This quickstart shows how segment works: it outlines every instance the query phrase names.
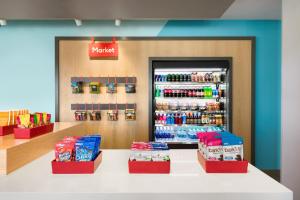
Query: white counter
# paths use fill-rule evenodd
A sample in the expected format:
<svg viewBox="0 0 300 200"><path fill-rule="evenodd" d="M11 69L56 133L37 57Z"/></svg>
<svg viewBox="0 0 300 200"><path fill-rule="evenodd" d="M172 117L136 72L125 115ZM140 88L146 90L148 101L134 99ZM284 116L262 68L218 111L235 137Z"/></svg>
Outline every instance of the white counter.
<svg viewBox="0 0 300 200"><path fill-rule="evenodd" d="M53 152L42 157L6 176L0 176L0 199L4 200L8 199L13 200L51 200L65 199L72 200L96 199L103 200L181 200L214 200L218 199L225 200L292 200L292 192L288 189L280 184L251 165L249 167L249 173L245 174L207 174L198 163L197 159L196 150L171 150L171 174L164 175L160 174L129 174L127 161L129 156L129 150L104 150L103 155L103 161L95 173L90 175L53 175L51 172L51 161L54 156Z"/></svg>

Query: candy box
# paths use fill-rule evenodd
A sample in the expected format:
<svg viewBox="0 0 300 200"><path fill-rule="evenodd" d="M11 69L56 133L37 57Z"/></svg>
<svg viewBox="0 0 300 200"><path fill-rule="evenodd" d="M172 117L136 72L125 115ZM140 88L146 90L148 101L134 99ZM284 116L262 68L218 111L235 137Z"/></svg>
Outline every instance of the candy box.
<svg viewBox="0 0 300 200"><path fill-rule="evenodd" d="M16 129L17 125L10 125L8 126L0 126L0 136L8 135L9 134L13 133L15 127Z"/></svg>

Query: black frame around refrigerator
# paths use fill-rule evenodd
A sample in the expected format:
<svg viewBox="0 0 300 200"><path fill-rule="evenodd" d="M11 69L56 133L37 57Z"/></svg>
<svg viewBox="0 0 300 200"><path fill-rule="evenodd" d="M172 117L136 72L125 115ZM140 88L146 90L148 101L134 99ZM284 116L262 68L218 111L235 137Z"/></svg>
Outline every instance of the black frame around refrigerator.
<svg viewBox="0 0 300 200"><path fill-rule="evenodd" d="M232 131L232 85L233 87L232 80L232 57L150 57L149 60L149 120L149 141L155 141L154 129L155 113L154 94L155 90L154 81L154 75L155 69L166 69L171 68L169 69L180 68L201 68L203 64L203 68L227 68L227 79L228 77L227 84L227 92L226 101L228 113L227 112L228 118L228 131ZM198 148L198 144L178 143L172 143L168 144L169 148L176 149L194 149ZM164 66L157 66L160 61ZM184 65L180 64L184 61ZM220 66L221 62L223 64Z"/></svg>

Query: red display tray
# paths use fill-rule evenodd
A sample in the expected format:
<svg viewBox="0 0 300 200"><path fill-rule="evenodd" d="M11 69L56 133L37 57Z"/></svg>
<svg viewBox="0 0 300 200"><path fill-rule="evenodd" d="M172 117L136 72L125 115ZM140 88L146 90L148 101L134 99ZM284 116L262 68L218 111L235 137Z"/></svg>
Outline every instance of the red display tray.
<svg viewBox="0 0 300 200"><path fill-rule="evenodd" d="M14 128L14 135L16 139L28 139L44 134L48 133L53 131L54 125L53 123L50 124L41 126L33 128Z"/></svg>
<svg viewBox="0 0 300 200"><path fill-rule="evenodd" d="M96 170L100 164L102 160L102 152L100 151L97 156L93 161L81 162L76 161L64 162L58 162L54 160L52 162L52 173L55 174L93 174Z"/></svg>
<svg viewBox="0 0 300 200"><path fill-rule="evenodd" d="M209 161L205 160L201 153L200 153L198 149L197 154L199 163L201 164L204 170L208 173L247 173L248 167L248 162L247 160L239 161Z"/></svg>
<svg viewBox="0 0 300 200"><path fill-rule="evenodd" d="M129 173L138 173L151 174L155 173L160 174L166 174L170 173L170 161L130 161L129 159L128 163Z"/></svg>
<svg viewBox="0 0 300 200"><path fill-rule="evenodd" d="M12 134L14 132L14 128L18 127L16 126L18 125L11 125L9 126L0 126L0 136L9 135L7 134Z"/></svg>

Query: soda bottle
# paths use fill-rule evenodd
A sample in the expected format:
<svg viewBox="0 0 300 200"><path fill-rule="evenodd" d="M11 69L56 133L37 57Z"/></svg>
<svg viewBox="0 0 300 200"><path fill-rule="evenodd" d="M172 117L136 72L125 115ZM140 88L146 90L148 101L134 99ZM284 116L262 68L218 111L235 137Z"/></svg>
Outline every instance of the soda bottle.
<svg viewBox="0 0 300 200"><path fill-rule="evenodd" d="M166 124L166 118L167 120L166 114L163 114L163 116L162 121L163 119L162 124Z"/></svg>
<svg viewBox="0 0 300 200"><path fill-rule="evenodd" d="M169 82L170 82L170 74L167 74L167 76L166 81Z"/></svg>
<svg viewBox="0 0 300 200"><path fill-rule="evenodd" d="M191 82L191 74L188 74L188 77L187 82Z"/></svg>
<svg viewBox="0 0 300 200"><path fill-rule="evenodd" d="M179 82L180 80L180 75L178 74L176 74L176 82Z"/></svg>
<svg viewBox="0 0 300 200"><path fill-rule="evenodd" d="M175 124L174 114L172 113L170 116L171 119L170 120L171 124Z"/></svg>
<svg viewBox="0 0 300 200"><path fill-rule="evenodd" d="M179 118L177 113L175 113L174 116L175 120L174 118L175 124L179 124Z"/></svg>
<svg viewBox="0 0 300 200"><path fill-rule="evenodd" d="M178 124L181 125L182 123L182 116L179 112L178 117Z"/></svg>
<svg viewBox="0 0 300 200"><path fill-rule="evenodd" d="M187 120L187 117L185 111L182 115L182 124L186 124Z"/></svg>
<svg viewBox="0 0 300 200"><path fill-rule="evenodd" d="M210 87L208 87L208 97L211 98L212 98L212 88Z"/></svg>
<svg viewBox="0 0 300 200"><path fill-rule="evenodd" d="M178 81L183 82L184 81L184 77L183 74L180 74L180 80Z"/></svg>

